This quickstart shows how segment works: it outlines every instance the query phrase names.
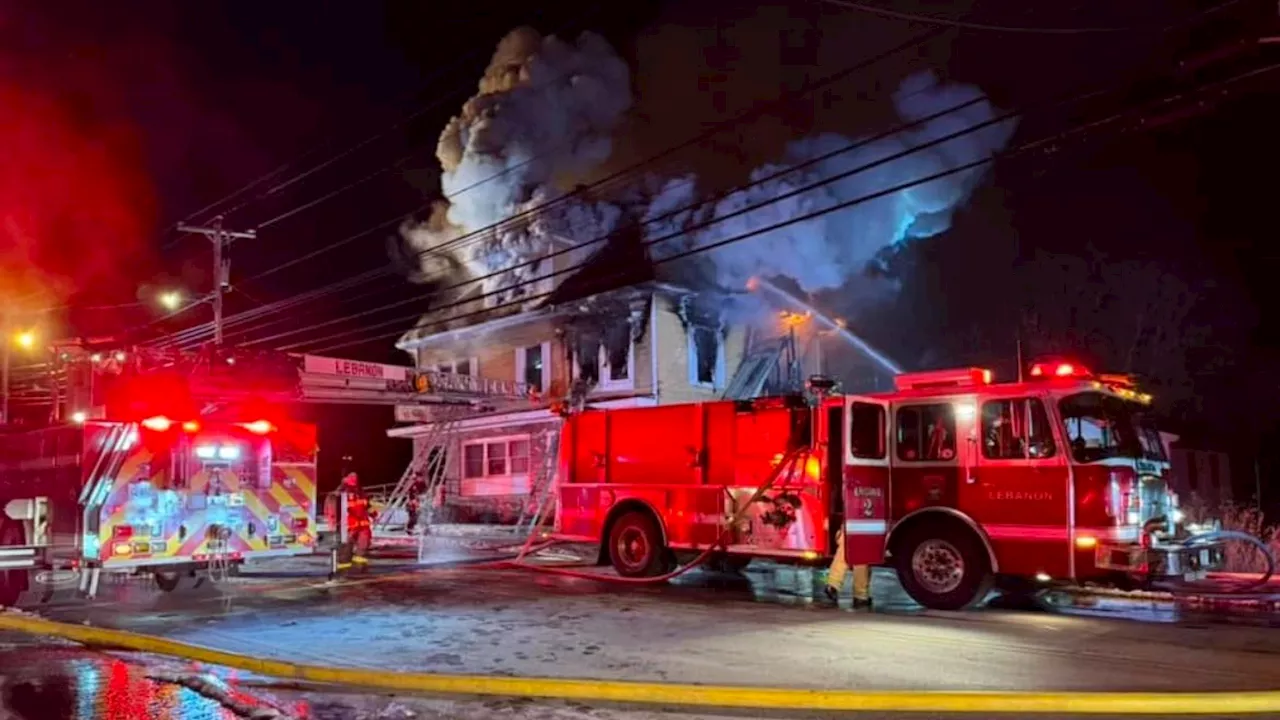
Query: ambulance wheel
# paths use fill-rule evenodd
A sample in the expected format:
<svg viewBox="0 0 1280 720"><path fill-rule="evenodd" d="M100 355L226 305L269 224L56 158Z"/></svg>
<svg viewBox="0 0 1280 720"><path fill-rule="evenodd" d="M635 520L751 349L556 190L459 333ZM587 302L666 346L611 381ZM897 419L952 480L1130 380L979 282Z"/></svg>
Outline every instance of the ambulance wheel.
<svg viewBox="0 0 1280 720"><path fill-rule="evenodd" d="M665 573L670 565L670 554L664 544L657 521L648 512L632 511L624 514L615 521L610 531L608 540L609 559L620 576L627 577L654 577Z"/></svg>
<svg viewBox="0 0 1280 720"><path fill-rule="evenodd" d="M15 605L20 598L22 592L28 589L29 575L28 570L14 569L12 570L0 570L0 607ZM19 524L11 522L6 522L0 517L0 547L13 547L25 545L25 533L23 527Z"/></svg>
<svg viewBox="0 0 1280 720"><path fill-rule="evenodd" d="M164 592L169 593L176 591L181 583L184 574L178 571L155 571L154 577L157 587Z"/></svg>
<svg viewBox="0 0 1280 720"><path fill-rule="evenodd" d="M969 530L951 523L929 524L921 523L912 528L893 554L897 573L903 588L912 599L926 608L940 610L961 610L982 601L990 588L991 576L988 557L979 539Z"/></svg>

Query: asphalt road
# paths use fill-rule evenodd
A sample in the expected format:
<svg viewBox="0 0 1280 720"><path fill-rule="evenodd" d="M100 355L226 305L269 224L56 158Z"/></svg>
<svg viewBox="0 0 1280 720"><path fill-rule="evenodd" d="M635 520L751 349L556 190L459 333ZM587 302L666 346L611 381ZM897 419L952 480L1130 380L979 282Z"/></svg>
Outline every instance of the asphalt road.
<svg viewBox="0 0 1280 720"><path fill-rule="evenodd" d="M1273 689L1280 685L1280 628L1178 622L1162 609L1130 605L1097 608L1094 616L1030 611L922 612L905 601L888 577L876 577L877 612L869 614L818 607L812 601L815 579L809 571L781 568L732 577L700 572L673 586L634 587L520 571L460 569L369 576L334 586L292 571L164 596L143 583L106 586L103 598L90 605L51 605L40 612L47 617L154 634L231 651L309 663L394 670L815 688L919 690L1130 690L1163 691ZM299 693L267 685L260 690L307 718L482 717L637 720L660 716L644 709L598 709L512 700L464 701ZM701 716L659 713L665 718Z"/></svg>

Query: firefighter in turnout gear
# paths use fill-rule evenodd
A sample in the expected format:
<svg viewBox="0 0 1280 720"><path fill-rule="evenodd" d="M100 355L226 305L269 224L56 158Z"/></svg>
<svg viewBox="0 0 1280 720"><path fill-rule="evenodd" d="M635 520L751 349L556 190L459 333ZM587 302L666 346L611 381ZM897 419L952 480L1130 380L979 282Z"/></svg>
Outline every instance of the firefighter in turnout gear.
<svg viewBox="0 0 1280 720"><path fill-rule="evenodd" d="M337 569L344 569L351 565L368 566L368 552L372 538L372 522L374 514L369 505L369 500L360 487L356 473L352 472L344 476L338 492L330 496L326 504L326 515L331 527L338 529L340 523L345 520L346 534L346 541L340 548ZM341 507L343 498L345 498L345 507ZM349 562L343 562L349 556Z"/></svg>
<svg viewBox="0 0 1280 720"><path fill-rule="evenodd" d="M837 532L835 553L828 572L824 594L832 605L838 605L838 598L849 570L845 555L845 534L843 529ZM871 569L869 565L858 565L853 567L853 609L870 609L872 605L870 590Z"/></svg>

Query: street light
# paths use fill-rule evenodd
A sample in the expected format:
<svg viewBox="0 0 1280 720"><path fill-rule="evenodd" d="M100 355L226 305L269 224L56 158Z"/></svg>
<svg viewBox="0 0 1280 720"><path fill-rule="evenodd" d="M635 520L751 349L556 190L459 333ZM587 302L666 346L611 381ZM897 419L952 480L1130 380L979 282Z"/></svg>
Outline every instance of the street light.
<svg viewBox="0 0 1280 720"><path fill-rule="evenodd" d="M173 311L177 310L181 306L183 299L182 293L175 290L162 292L157 298L161 306L168 310Z"/></svg>
<svg viewBox="0 0 1280 720"><path fill-rule="evenodd" d="M30 330L27 330L16 333L13 339L15 344L25 350L30 350L35 346L36 340L36 335L34 331Z"/></svg>

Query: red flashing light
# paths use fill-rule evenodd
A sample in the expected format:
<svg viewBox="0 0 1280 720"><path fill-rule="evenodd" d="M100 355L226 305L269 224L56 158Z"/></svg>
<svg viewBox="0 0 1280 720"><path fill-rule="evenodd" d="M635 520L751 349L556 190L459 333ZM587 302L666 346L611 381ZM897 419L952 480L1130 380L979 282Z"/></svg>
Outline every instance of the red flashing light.
<svg viewBox="0 0 1280 720"><path fill-rule="evenodd" d="M154 416L141 421L141 425L149 430L157 432L166 432L172 427L172 421L163 416Z"/></svg>
<svg viewBox="0 0 1280 720"><path fill-rule="evenodd" d="M200 426L199 422L192 420L194 421L187 421L182 424L182 428L184 432L189 433L194 433L199 432L201 426Z"/></svg>
<svg viewBox="0 0 1280 720"><path fill-rule="evenodd" d="M1090 374L1086 368L1077 364L1069 363L1063 363L1051 364L1037 363L1032 365L1029 371L1029 375L1034 378L1040 378L1052 376L1061 378L1076 377L1088 377Z"/></svg>
<svg viewBox="0 0 1280 720"><path fill-rule="evenodd" d="M246 429L253 433L260 435L264 435L272 432L275 428L268 420L259 420L253 422L247 423L243 425Z"/></svg>
<svg viewBox="0 0 1280 720"><path fill-rule="evenodd" d="M113 530L113 537L117 539L126 539L131 538L133 534L133 530L132 526L126 525L116 525Z"/></svg>

